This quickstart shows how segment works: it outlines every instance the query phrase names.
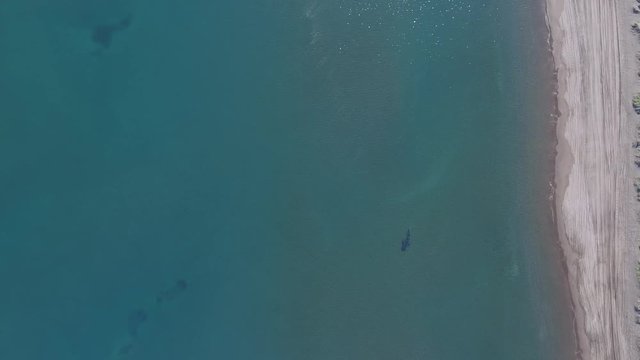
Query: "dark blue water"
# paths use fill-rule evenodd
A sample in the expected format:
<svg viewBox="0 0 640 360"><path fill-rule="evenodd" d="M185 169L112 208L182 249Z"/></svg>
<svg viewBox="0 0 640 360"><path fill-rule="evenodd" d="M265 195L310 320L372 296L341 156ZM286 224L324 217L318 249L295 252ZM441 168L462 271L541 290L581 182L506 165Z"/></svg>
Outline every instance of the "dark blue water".
<svg viewBox="0 0 640 360"><path fill-rule="evenodd" d="M272 1L60 0L4 0L0 5L0 285L0 359L566 359L570 345L560 269L554 256L547 187L553 135L550 117L551 81L541 4L516 4L506 0ZM400 250L408 229L412 235L409 248Z"/></svg>

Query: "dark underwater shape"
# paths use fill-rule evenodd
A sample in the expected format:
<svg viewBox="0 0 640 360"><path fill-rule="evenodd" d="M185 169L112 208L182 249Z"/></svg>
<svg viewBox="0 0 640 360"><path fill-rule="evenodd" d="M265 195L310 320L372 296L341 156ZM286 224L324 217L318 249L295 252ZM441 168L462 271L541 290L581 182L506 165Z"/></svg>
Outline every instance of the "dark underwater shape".
<svg viewBox="0 0 640 360"><path fill-rule="evenodd" d="M122 357L128 355L131 351L133 349L133 345L132 343L128 343L119 348L117 353L118 357Z"/></svg>
<svg viewBox="0 0 640 360"><path fill-rule="evenodd" d="M116 31L124 30L130 26L132 17L133 16L129 15L119 22L115 24L101 25L94 27L92 34L92 41L100 45L105 48L107 48L111 45L113 36Z"/></svg>
<svg viewBox="0 0 640 360"><path fill-rule="evenodd" d="M406 233L405 239L402 241L401 246L401 251L405 252L410 245L410 238L411 234L410 233L410 229L408 229Z"/></svg>
<svg viewBox="0 0 640 360"><path fill-rule="evenodd" d="M141 309L133 310L129 315L128 320L128 324L129 334L133 337L137 336L138 330L141 325L147 320L148 317L147 312Z"/></svg>
<svg viewBox="0 0 640 360"><path fill-rule="evenodd" d="M171 300L187 289L188 285L187 281L182 279L177 280L173 286L163 291L156 296L156 303L160 303L167 300Z"/></svg>

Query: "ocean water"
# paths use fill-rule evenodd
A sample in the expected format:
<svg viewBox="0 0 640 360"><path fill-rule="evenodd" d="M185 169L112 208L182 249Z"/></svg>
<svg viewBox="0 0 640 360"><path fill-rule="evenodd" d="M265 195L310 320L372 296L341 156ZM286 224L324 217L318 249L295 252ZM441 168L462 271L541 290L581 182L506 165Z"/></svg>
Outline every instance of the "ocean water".
<svg viewBox="0 0 640 360"><path fill-rule="evenodd" d="M570 322L548 198L553 142L551 66L548 59L542 4L495 0L258 0L252 1L166 0L7 0L0 2L0 285L0 358L16 360L209 359L568 359L572 353ZM406 252L399 247L409 229L412 241Z"/></svg>

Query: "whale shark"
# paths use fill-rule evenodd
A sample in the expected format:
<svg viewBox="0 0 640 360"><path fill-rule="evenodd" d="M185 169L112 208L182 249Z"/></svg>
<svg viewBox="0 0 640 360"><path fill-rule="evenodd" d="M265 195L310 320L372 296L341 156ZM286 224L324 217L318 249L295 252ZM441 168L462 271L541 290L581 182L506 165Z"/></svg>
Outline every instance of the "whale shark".
<svg viewBox="0 0 640 360"><path fill-rule="evenodd" d="M405 237L401 244L401 251L405 252L410 245L411 236L410 229L408 229Z"/></svg>

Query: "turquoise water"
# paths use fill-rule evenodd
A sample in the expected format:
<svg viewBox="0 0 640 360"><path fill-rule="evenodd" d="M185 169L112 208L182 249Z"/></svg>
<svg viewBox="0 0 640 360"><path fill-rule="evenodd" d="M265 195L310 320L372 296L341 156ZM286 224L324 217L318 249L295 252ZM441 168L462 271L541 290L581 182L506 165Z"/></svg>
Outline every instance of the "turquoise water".
<svg viewBox="0 0 640 360"><path fill-rule="evenodd" d="M552 153L551 76L541 4L517 5L507 0L236 1L84 0L7 0L0 3L0 217L0 358L10 359L568 359L571 352L561 269L555 256L548 195ZM403 253L400 244L409 228L413 242Z"/></svg>

